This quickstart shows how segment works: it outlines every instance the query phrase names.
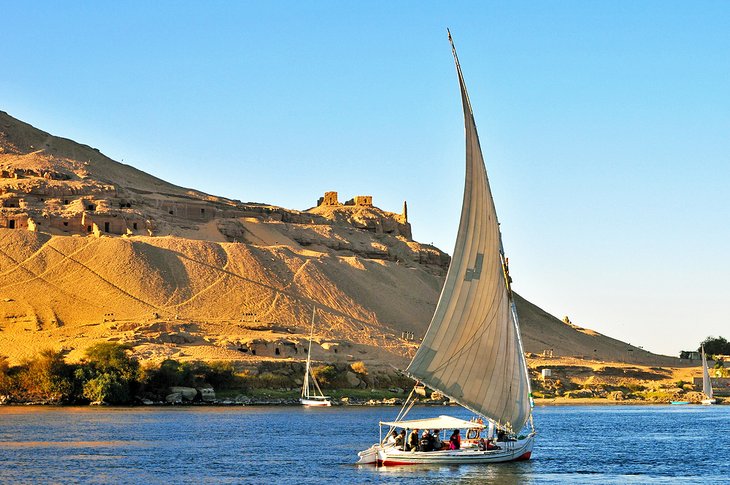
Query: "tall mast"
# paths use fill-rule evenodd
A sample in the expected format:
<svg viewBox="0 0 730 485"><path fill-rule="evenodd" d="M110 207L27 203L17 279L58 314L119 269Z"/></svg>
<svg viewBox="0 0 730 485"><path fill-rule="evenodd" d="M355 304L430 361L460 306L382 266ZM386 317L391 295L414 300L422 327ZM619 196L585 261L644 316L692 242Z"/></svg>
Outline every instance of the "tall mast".
<svg viewBox="0 0 730 485"><path fill-rule="evenodd" d="M453 255L442 291L429 327L417 352L406 371L410 376L439 391L464 407L493 420L501 427L518 431L530 420L531 412L529 374L526 364L507 272L507 261L503 252L498 220L470 101L456 49L449 31L449 38L459 83L464 116L466 165L463 203Z"/></svg>
<svg viewBox="0 0 730 485"><path fill-rule="evenodd" d="M313 333L315 318L316 307L313 306L313 311L312 316L310 333L309 342L305 372L304 381L303 379L302 396L305 397L309 397L309 377L311 358L311 352Z"/></svg>

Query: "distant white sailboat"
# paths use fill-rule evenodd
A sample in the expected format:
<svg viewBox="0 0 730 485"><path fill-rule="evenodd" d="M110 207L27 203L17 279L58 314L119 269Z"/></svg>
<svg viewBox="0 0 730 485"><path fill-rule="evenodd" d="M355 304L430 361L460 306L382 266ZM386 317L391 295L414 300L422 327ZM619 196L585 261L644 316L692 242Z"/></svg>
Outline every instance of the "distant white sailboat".
<svg viewBox="0 0 730 485"><path fill-rule="evenodd" d="M701 401L702 405L709 405L716 404L717 400L713 396L713 392L711 379L709 373L704 346L702 345L701 350L703 373L703 392L707 398Z"/></svg>
<svg viewBox="0 0 730 485"><path fill-rule="evenodd" d="M461 218L452 259L443 289L426 335L406 371L408 375L436 390L476 415L471 421L448 416L411 420L404 419L413 405L410 396L395 420L380 422L382 439L382 426L388 426L387 438L359 453L359 464L393 465L487 463L530 459L535 434L532 422L532 403L528 370L522 346L516 309L511 289L507 261L503 250L499 226L471 106L454 44L449 33L460 89L465 122L466 148L466 173ZM446 447L425 432L416 448L401 445L402 438L391 441L391 432L396 428L411 430L455 430ZM465 440L461 440L460 430L465 430ZM497 443L492 440L496 429Z"/></svg>
<svg viewBox="0 0 730 485"><path fill-rule="evenodd" d="M330 397L323 395L320 387L315 377L311 373L311 353L313 333L316 312L316 308L313 308L313 312L311 326L308 351L300 401L302 405L312 407L322 407L331 406Z"/></svg>

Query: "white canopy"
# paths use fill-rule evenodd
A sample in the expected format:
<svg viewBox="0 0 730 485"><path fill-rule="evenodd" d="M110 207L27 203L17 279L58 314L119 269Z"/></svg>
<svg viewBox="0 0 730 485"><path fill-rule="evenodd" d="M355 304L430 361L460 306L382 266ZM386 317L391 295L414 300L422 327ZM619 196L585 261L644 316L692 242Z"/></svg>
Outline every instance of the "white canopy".
<svg viewBox="0 0 730 485"><path fill-rule="evenodd" d="M449 416L443 415L434 418L407 420L388 422L380 422L380 425L384 425L412 429L470 429L475 428L484 429L486 425Z"/></svg>

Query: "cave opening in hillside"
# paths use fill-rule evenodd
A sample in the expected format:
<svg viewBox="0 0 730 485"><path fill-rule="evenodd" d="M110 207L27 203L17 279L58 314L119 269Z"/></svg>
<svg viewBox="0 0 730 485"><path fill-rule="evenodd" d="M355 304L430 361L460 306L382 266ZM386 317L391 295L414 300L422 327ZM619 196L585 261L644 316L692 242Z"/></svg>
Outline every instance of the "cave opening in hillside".
<svg viewBox="0 0 730 485"><path fill-rule="evenodd" d="M105 222L104 225L104 232L110 232L110 224L109 222Z"/></svg>
<svg viewBox="0 0 730 485"><path fill-rule="evenodd" d="M280 355L280 350L279 348L275 348L275 355Z"/></svg>
<svg viewBox="0 0 730 485"><path fill-rule="evenodd" d="M8 228L10 229L14 229L15 227L15 220L8 220Z"/></svg>

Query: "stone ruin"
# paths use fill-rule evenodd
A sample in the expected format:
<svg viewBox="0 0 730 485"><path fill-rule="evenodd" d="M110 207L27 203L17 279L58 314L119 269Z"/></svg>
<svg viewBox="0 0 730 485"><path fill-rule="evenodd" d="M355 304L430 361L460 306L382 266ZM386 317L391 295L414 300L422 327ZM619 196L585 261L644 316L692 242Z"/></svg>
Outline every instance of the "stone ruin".
<svg viewBox="0 0 730 485"><path fill-rule="evenodd" d="M359 213L353 210L347 217L347 221L355 227L359 229L363 229L378 234L387 234L403 236L410 240L412 236L407 213L407 204L404 200L402 211L400 214L383 211L381 215L376 212L366 211ZM356 196L341 204L338 199L338 193L334 191L327 191L324 195L318 199L317 207L341 207L374 208L372 195L362 195Z"/></svg>
<svg viewBox="0 0 730 485"><path fill-rule="evenodd" d="M326 191L324 196L319 198L317 202L317 206L340 206L342 205L351 206L373 207L373 197L370 195L359 195L352 198L341 204L338 200L338 192L334 191Z"/></svg>
<svg viewBox="0 0 730 485"><path fill-rule="evenodd" d="M336 206L340 205L338 201L338 193L335 191L329 191L325 192L324 196L319 198L317 202L317 206Z"/></svg>
<svg viewBox="0 0 730 485"><path fill-rule="evenodd" d="M373 205L372 196L367 195L363 196L357 196L345 202L345 205L350 205L368 207L372 207Z"/></svg>

